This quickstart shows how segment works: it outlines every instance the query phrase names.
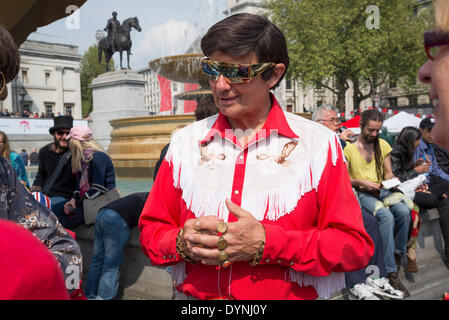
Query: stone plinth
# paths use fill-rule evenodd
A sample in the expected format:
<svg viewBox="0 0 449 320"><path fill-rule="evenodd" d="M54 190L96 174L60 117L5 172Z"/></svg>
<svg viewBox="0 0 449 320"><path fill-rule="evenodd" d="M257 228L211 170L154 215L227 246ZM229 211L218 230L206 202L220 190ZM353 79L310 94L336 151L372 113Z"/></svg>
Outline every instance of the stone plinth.
<svg viewBox="0 0 449 320"><path fill-rule="evenodd" d="M174 115L170 116L151 116L120 119L109 121L113 128L111 135L111 141L108 152L114 164L117 177L122 178L152 178L155 165L160 156L160 153L164 146L169 143L172 132L180 125L186 125L191 123L195 120L194 115Z"/></svg>
<svg viewBox="0 0 449 320"><path fill-rule="evenodd" d="M147 116L149 112L145 109L144 102L144 89L145 81L143 76L132 70L118 70L120 71L108 72L99 76L93 80L91 85L93 98L93 111L90 115L92 120L90 126L93 132L94 137L107 151L110 143L112 127L108 121L121 118Z"/></svg>

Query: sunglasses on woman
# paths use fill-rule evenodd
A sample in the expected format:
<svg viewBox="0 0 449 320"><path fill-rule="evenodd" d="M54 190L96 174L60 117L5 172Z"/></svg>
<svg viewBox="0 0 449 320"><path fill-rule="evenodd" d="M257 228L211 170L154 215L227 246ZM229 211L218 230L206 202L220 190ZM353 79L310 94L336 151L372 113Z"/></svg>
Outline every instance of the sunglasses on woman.
<svg viewBox="0 0 449 320"><path fill-rule="evenodd" d="M425 50L427 55L430 60L434 60L441 46L445 45L449 45L449 33L441 32L443 31L426 31L424 34L424 42Z"/></svg>
<svg viewBox="0 0 449 320"><path fill-rule="evenodd" d="M270 62L258 64L239 64L220 62L206 58L201 60L202 68L203 71L208 78L214 81L218 81L220 75L223 75L228 82L233 84L238 83L242 83L247 82L261 74L266 71L272 68L276 65L274 62Z"/></svg>

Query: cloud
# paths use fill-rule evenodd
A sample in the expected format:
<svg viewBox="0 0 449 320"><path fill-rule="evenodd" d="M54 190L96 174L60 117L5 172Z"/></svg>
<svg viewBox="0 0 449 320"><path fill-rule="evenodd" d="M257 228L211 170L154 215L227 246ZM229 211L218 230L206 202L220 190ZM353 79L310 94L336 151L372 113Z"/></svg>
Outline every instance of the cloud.
<svg viewBox="0 0 449 320"><path fill-rule="evenodd" d="M143 39L139 41L133 54L135 62L133 64L136 66L148 66L148 63L152 60L160 57L181 54L183 54L193 42L200 34L196 26L186 21L177 21L170 19L166 23L154 26L145 31L144 34Z"/></svg>

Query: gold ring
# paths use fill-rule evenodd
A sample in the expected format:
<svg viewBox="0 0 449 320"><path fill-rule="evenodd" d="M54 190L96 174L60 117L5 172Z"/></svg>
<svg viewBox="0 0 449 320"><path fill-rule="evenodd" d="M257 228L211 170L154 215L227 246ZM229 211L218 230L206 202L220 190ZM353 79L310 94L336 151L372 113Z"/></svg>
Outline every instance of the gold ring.
<svg viewBox="0 0 449 320"><path fill-rule="evenodd" d="M225 268L229 267L231 264L232 263L228 260L224 262L221 266Z"/></svg>
<svg viewBox="0 0 449 320"><path fill-rule="evenodd" d="M227 232L228 227L227 223L223 221L219 221L217 224L217 231L223 235Z"/></svg>
<svg viewBox="0 0 449 320"><path fill-rule="evenodd" d="M217 242L217 246L219 250L225 250L228 246L228 244L226 240L223 236L220 236L219 240Z"/></svg>
<svg viewBox="0 0 449 320"><path fill-rule="evenodd" d="M220 263L221 264L223 265L227 260L228 262L229 256L229 255L226 251L222 250L220 250L218 254L217 258Z"/></svg>
<svg viewBox="0 0 449 320"><path fill-rule="evenodd" d="M197 231L201 231L201 229L199 225L200 225L199 219L195 219L194 224L194 229Z"/></svg>

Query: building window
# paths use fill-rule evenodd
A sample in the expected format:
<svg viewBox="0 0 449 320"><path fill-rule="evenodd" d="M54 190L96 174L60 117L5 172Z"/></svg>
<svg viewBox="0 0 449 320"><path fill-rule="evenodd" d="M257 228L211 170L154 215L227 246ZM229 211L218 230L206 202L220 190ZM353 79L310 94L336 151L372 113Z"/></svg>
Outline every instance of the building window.
<svg viewBox="0 0 449 320"><path fill-rule="evenodd" d="M287 78L286 81L286 88L287 90L291 90L292 88L292 82L291 78Z"/></svg>
<svg viewBox="0 0 449 320"><path fill-rule="evenodd" d="M26 70L22 70L22 83L24 84L28 84L28 71Z"/></svg>
<svg viewBox="0 0 449 320"><path fill-rule="evenodd" d="M415 95L410 96L408 98L409 102L409 106L413 106L414 107L418 105L418 97Z"/></svg>
<svg viewBox="0 0 449 320"><path fill-rule="evenodd" d="M177 92L176 91L178 90L177 85L177 83L173 82L173 91Z"/></svg>
<svg viewBox="0 0 449 320"><path fill-rule="evenodd" d="M323 105L323 101L322 100L318 100L317 103L317 107L321 107Z"/></svg>
<svg viewBox="0 0 449 320"><path fill-rule="evenodd" d="M394 98L388 98L390 108L391 107L397 107L398 105L398 98L396 97Z"/></svg>
<svg viewBox="0 0 449 320"><path fill-rule="evenodd" d="M50 80L50 74L51 76L50 72L45 72L45 85L48 86L49 86Z"/></svg>
<svg viewBox="0 0 449 320"><path fill-rule="evenodd" d="M397 81L393 79L390 79L389 82L389 88L396 88L397 86Z"/></svg>
<svg viewBox="0 0 449 320"><path fill-rule="evenodd" d="M46 118L52 118L53 116L53 108L54 104L50 103L46 103L45 106Z"/></svg>
<svg viewBox="0 0 449 320"><path fill-rule="evenodd" d="M68 115L73 116L73 112L74 106L73 104L65 104L64 107L65 115Z"/></svg>
<svg viewBox="0 0 449 320"><path fill-rule="evenodd" d="M23 106L23 110L29 112L31 111L31 104L29 103L24 103Z"/></svg>

